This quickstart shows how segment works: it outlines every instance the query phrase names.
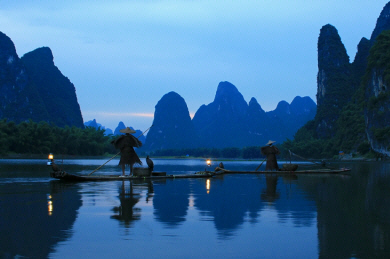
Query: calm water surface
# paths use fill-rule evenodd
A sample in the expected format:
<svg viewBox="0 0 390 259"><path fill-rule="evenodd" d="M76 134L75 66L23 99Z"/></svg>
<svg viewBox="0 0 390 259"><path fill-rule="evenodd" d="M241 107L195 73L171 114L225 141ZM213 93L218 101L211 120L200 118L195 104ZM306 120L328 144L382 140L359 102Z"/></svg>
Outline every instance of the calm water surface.
<svg viewBox="0 0 390 259"><path fill-rule="evenodd" d="M332 166L353 168L350 176L330 175L300 175L294 178L247 174L218 176L210 179L170 179L155 181L126 181L67 183L49 178L50 169L46 165L46 160L4 160L0 161L0 258L228 258L390 258L390 164L378 162L332 164ZM155 160L155 170L177 174L192 173L205 169L204 160ZM69 160L57 161L66 171L72 173L87 174L104 163L106 159L86 160ZM226 169L254 170L261 161L224 162ZM95 174L120 174L117 160L113 160ZM215 161L213 167L220 163Z"/></svg>

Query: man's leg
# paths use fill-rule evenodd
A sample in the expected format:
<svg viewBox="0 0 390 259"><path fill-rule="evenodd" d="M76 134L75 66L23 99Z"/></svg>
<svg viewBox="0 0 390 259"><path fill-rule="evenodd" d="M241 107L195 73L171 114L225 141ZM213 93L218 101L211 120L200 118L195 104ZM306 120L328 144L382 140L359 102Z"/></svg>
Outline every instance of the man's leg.
<svg viewBox="0 0 390 259"><path fill-rule="evenodd" d="M122 169L122 176L125 176L125 164L123 164L121 165Z"/></svg>

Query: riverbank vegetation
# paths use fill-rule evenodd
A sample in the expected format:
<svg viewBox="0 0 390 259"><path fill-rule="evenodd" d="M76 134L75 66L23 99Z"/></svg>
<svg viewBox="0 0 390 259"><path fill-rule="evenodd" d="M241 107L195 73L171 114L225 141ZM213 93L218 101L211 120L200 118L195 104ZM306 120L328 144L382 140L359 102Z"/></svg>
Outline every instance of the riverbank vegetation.
<svg viewBox="0 0 390 259"><path fill-rule="evenodd" d="M232 147L219 149L215 148L202 148L180 149L171 149L157 150L149 153L150 156L155 157L164 157L168 156L181 157L192 157L215 158L234 158L253 159L257 159L265 157L260 154L260 148L257 146L252 146L250 147L246 147L242 148ZM141 152L141 155L145 154L145 152Z"/></svg>
<svg viewBox="0 0 390 259"><path fill-rule="evenodd" d="M18 124L4 119L0 121L0 156L5 157L15 157L21 155L25 157L33 155L46 155L51 152L56 155L75 156L110 156L118 152L110 142L116 137L112 135L106 136L105 130L92 127L87 127L83 129L75 127L67 127L63 128L44 122L37 123L32 121L23 122ZM334 144L334 140L320 140L312 137L314 129L310 128L310 124L299 130L296 135L294 141L288 140L277 146L281 152L280 159L290 160L290 155L289 150L305 158L312 158L316 159L331 158L337 157L340 145ZM240 159L263 159L264 157L260 152L260 146L252 146L240 148L236 147L220 148L165 149L148 152L140 148L135 151L141 156L149 155L152 157L186 157ZM368 142L363 142L356 150L361 154L368 154L370 147ZM344 138L344 142L350 141Z"/></svg>
<svg viewBox="0 0 390 259"><path fill-rule="evenodd" d="M5 156L19 154L25 155L38 154L46 155L50 153L72 156L100 156L118 153L110 143L115 137L111 135L105 136L105 130L91 127L87 127L83 129L75 127L65 127L63 128L44 122L37 123L32 121L17 123L3 119L0 123L0 156ZM263 157L258 146L240 148L232 147L220 149L214 148L171 149L159 150L151 152L145 152L141 148L136 151L141 155L150 155L154 157L197 157L230 158L257 159Z"/></svg>
<svg viewBox="0 0 390 259"><path fill-rule="evenodd" d="M4 156L10 154L46 154L51 153L72 155L85 156L97 156L106 153L116 153L114 148L110 144L110 137L104 135L104 130L100 130L90 127L83 129L76 127L69 127L67 126L63 128L44 122L37 123L32 121L22 122L18 124L12 121L9 122L5 119L0 120L0 155Z"/></svg>
<svg viewBox="0 0 390 259"><path fill-rule="evenodd" d="M390 113L388 108L390 103L390 93L387 87L390 83L390 52L388 51L390 47L390 31L383 31L376 39L374 44L369 50L369 54L366 62L357 63L353 62L350 73L334 73L338 76L332 78L332 85L337 91L336 95L332 95L328 93L330 99L339 99L339 97L352 97L349 99L343 99L341 103L340 109L329 114L321 114L322 111L327 113L332 110L332 102L321 104L321 108L318 109L315 119L309 122L296 133L294 140L284 142L285 148L290 149L294 152L313 158L329 158L341 151L350 154L356 154L362 156L373 156L377 158L384 158L388 159L386 152L378 153L373 150L386 149L387 153L390 148L390 128L388 124ZM330 128L331 135L325 136L319 135L319 129L324 126ZM327 124L335 113L339 115L331 127ZM339 94L349 88L352 84L353 88L350 92L345 92L344 96ZM374 143L372 149L369 142ZM346 74L351 78L345 79ZM327 78L328 82L331 80Z"/></svg>

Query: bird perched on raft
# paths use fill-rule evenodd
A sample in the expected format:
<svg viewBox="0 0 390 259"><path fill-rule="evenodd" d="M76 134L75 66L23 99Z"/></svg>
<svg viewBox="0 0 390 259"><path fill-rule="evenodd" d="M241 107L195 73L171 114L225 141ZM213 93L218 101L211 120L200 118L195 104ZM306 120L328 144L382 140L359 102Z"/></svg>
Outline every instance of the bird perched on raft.
<svg viewBox="0 0 390 259"><path fill-rule="evenodd" d="M153 162L149 157L148 155L146 158L146 161L149 169L152 171L153 171L154 167L154 163Z"/></svg>
<svg viewBox="0 0 390 259"><path fill-rule="evenodd" d="M220 171L224 169L224 166L222 162L220 162L218 167L215 168L215 172L216 172Z"/></svg>
<svg viewBox="0 0 390 259"><path fill-rule="evenodd" d="M54 163L54 160L52 160L51 165L52 169L54 172L58 172L62 170L57 166L58 165Z"/></svg>

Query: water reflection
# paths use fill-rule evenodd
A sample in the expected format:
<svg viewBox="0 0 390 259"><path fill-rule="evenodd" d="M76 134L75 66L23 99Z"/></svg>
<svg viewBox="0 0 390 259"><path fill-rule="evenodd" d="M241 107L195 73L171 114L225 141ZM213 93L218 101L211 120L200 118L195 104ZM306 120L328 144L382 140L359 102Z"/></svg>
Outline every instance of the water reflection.
<svg viewBox="0 0 390 259"><path fill-rule="evenodd" d="M352 167L352 176L337 176L301 175L293 178L279 177L275 175L223 175L209 179L181 179L158 181L134 181L83 183L68 184L56 180L48 182L46 174L34 169L23 174L24 166L12 166L12 171L6 171L4 179L0 173L0 258L29 257L44 258L51 257L66 258L60 251L68 251L81 246L79 240L84 240L79 256L84 257L102 243L124 243L116 251L122 250L124 254L128 252L130 238L135 247L149 247L154 245L154 249L142 251L145 258L155 258L155 251L161 251L161 258L171 257L179 245L184 251L193 248L195 240L212 242L214 255L242 254L242 257L258 257L260 249L269 258L291 253L291 247L305 247L292 255L298 258L299 251L304 255L311 249L311 258L388 258L390 252L390 163L356 163L341 166ZM189 161L186 166L191 171L204 165L195 161L193 166ZM126 232L126 242L118 233L117 228L135 230ZM91 239L101 229L101 239ZM175 165L171 160L166 167L170 168ZM165 168L162 162L158 165L162 172ZM240 163L238 167L245 170L245 163ZM85 222L96 222L92 227ZM85 167L73 168L79 171ZM159 242L149 242L153 238ZM89 249L83 247L89 244Z"/></svg>
<svg viewBox="0 0 390 259"><path fill-rule="evenodd" d="M271 202L271 203L278 199L280 197L280 193L276 190L277 185L278 177L277 175L267 175L265 176L266 180L266 189L262 191L261 198L264 201Z"/></svg>
<svg viewBox="0 0 390 259"><path fill-rule="evenodd" d="M206 181L206 187L207 193L210 193L210 189L211 185L210 187L211 183L210 185L211 181L212 180L208 179Z"/></svg>
<svg viewBox="0 0 390 259"><path fill-rule="evenodd" d="M146 189L147 191L146 198L146 202L149 202L154 193L152 181L150 180L135 180L131 181L122 181L120 184L119 195L120 205L113 208L113 212L116 214L110 217L113 219L119 220L125 228L129 228L132 222L141 218L141 208L134 208L141 198L141 192Z"/></svg>
<svg viewBox="0 0 390 259"><path fill-rule="evenodd" d="M223 238L227 238L234 235L235 230L244 223L245 219L249 216L249 221L255 223L259 216L261 210L264 205L259 201L261 192L260 182L258 176L229 175L229 176L214 178L210 180L212 189L209 193L204 193L204 187L198 185L193 187L193 191L195 194L195 206L201 213L205 220L209 220L212 219L220 237Z"/></svg>
<svg viewBox="0 0 390 259"><path fill-rule="evenodd" d="M153 200L154 212L155 217L157 221L164 223L165 227L174 228L178 226L186 220L187 211L189 206L190 186L191 179L183 179L169 180L169 179L163 184L159 184L154 187L155 193ZM202 179L203 183L206 180Z"/></svg>
<svg viewBox="0 0 390 259"><path fill-rule="evenodd" d="M344 178L337 181L331 178L318 180L315 183L318 188L310 194L315 195L318 209L318 233L320 248L320 258L342 258L346 257L367 258L388 258L390 253L390 176L388 175L389 165L383 164L370 165L371 169L368 171L364 170L365 166L359 167L355 166L353 175L349 178Z"/></svg>
<svg viewBox="0 0 390 259"><path fill-rule="evenodd" d="M53 250L56 244L71 237L72 233L71 229L77 217L77 212L82 204L80 195L77 186L62 183L57 181L47 183L11 183L1 186L0 197L0 258L12 258L20 256L30 258L46 258Z"/></svg>

